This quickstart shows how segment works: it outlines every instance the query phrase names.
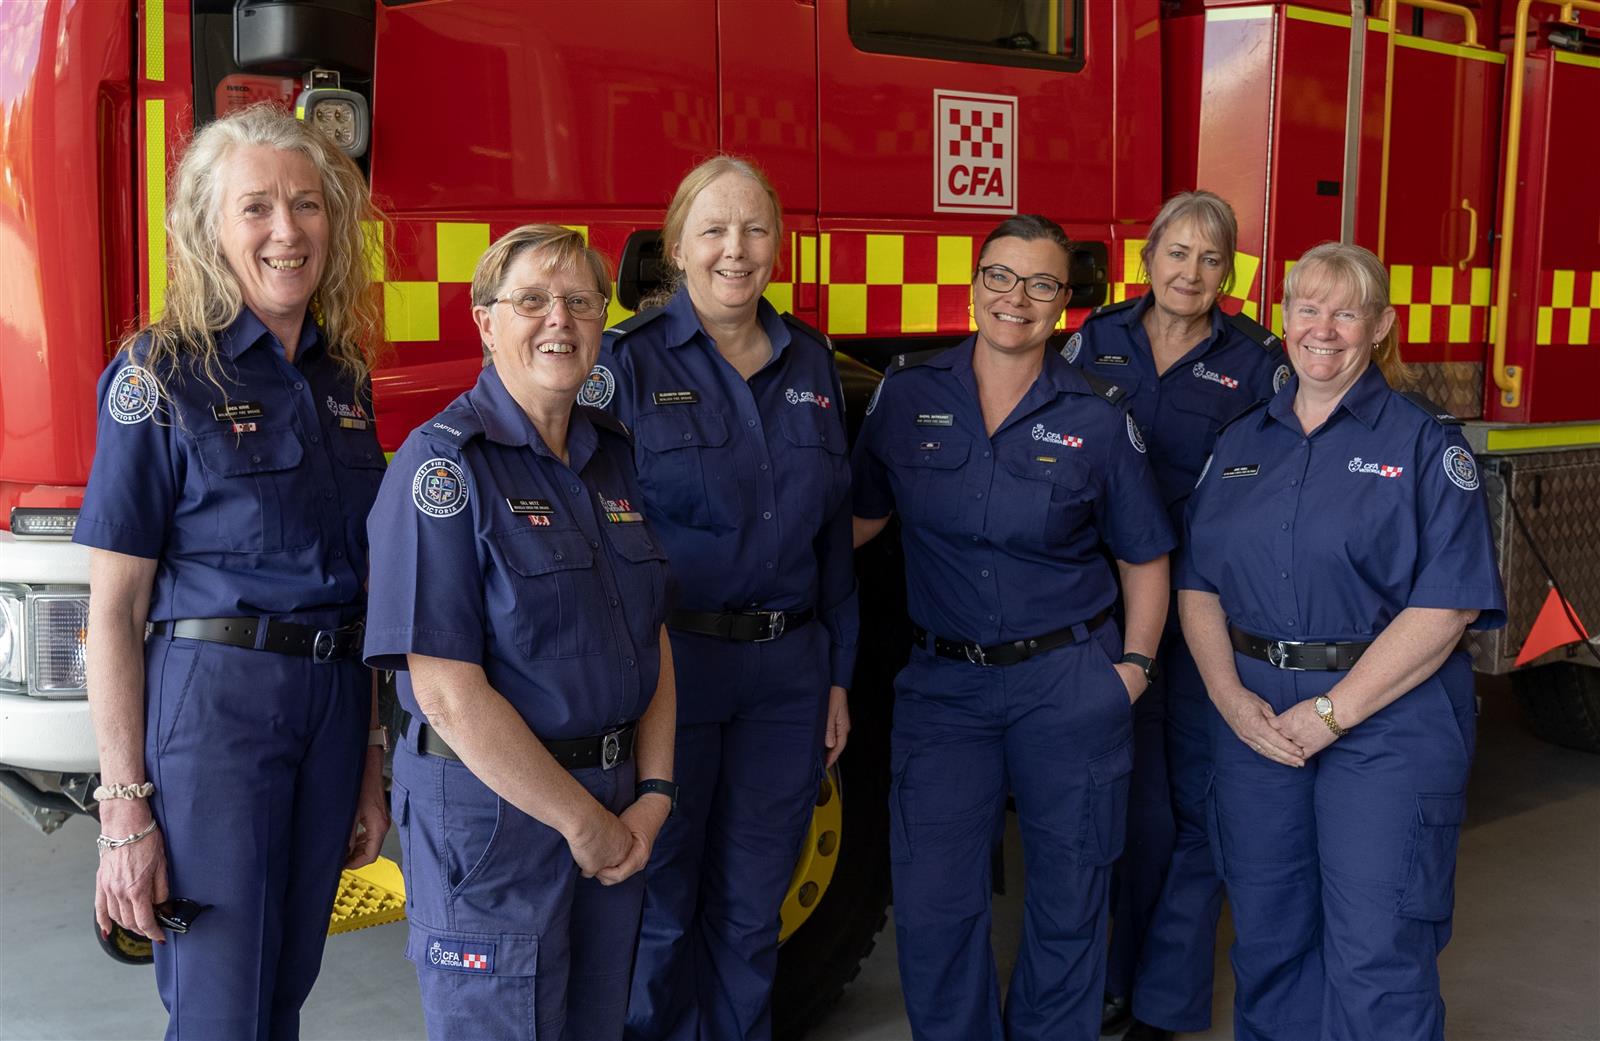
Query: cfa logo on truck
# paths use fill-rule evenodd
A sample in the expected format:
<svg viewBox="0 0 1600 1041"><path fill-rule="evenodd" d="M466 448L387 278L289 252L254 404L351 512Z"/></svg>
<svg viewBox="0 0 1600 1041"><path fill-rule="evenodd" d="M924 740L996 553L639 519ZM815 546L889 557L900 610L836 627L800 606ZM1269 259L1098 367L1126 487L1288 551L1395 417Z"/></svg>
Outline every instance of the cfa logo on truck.
<svg viewBox="0 0 1600 1041"><path fill-rule="evenodd" d="M1010 96L934 90L936 137L934 211L1014 214L1017 210L1015 175L1017 98Z"/></svg>

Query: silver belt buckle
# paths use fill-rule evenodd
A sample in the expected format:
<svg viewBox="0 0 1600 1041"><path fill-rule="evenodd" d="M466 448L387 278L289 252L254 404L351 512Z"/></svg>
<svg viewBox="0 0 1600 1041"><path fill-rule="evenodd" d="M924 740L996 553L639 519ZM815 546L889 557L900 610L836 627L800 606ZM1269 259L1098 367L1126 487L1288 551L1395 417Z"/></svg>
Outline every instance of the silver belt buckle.
<svg viewBox="0 0 1600 1041"><path fill-rule="evenodd" d="M619 731L614 731L603 735L602 742L601 768L605 771L611 770L617 766L621 759L621 740Z"/></svg>
<svg viewBox="0 0 1600 1041"><path fill-rule="evenodd" d="M963 649L969 663L981 666L988 666L983 647L975 643L963 645Z"/></svg>
<svg viewBox="0 0 1600 1041"><path fill-rule="evenodd" d="M1268 643L1267 653L1269 664L1279 669L1291 671L1303 671L1287 664L1288 648L1292 646L1298 646L1298 642L1278 640Z"/></svg>
<svg viewBox="0 0 1600 1041"><path fill-rule="evenodd" d="M769 642L782 636L786 628L786 615L784 611L767 611L768 616L769 634L764 637L758 637L755 642Z"/></svg>
<svg viewBox="0 0 1600 1041"><path fill-rule="evenodd" d="M314 663L320 664L327 663L331 658L336 648L336 643L334 631L325 629L317 632L314 637L313 644L313 652L312 656Z"/></svg>

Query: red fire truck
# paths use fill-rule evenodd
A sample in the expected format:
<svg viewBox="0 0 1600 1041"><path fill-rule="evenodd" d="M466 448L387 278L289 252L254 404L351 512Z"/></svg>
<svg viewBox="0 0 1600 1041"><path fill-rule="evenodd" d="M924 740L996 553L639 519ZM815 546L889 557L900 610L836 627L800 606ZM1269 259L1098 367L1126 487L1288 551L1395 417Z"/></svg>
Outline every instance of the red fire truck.
<svg viewBox="0 0 1600 1041"><path fill-rule="evenodd" d="M888 355L965 336L975 244L1004 214L1045 212L1079 241L1068 330L1094 305L1141 292L1138 247L1165 194L1203 185L1233 202L1242 230L1229 308L1278 329L1284 271L1312 243L1340 237L1372 247L1389 267L1406 360L1420 389L1463 418L1483 468L1510 605L1510 625L1475 644L1479 670L1508 673L1535 726L1551 739L1600 751L1600 661L1579 620L1600 618L1600 199L1594 188L1593 111L1600 94L1600 3L1595 0L1273 0L362 0L32 0L0 6L0 706L0 798L46 831L92 806L97 761L84 693L85 553L68 541L94 449L94 384L121 332L164 306L166 176L195 125L263 98L295 107L357 155L392 222L370 230L392 352L376 383L378 430L388 449L473 380L481 362L467 297L475 258L503 230L531 220L577 225L619 265L612 319L625 318L661 276L660 217L678 177L698 159L719 150L750 155L769 171L784 201L787 241L768 298L830 334L854 394L865 396ZM854 973L882 918L888 877L881 843L890 680L906 651L902 596L892 545L860 560L867 631L853 698L858 724L840 771L823 786L811 841L786 905L778 1022L798 1033Z"/></svg>

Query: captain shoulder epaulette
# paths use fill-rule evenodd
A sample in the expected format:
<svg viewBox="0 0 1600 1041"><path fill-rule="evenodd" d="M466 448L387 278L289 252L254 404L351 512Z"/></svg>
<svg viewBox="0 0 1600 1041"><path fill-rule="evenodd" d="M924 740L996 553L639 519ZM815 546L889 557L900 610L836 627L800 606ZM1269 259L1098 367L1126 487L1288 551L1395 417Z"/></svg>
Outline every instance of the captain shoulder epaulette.
<svg viewBox="0 0 1600 1041"><path fill-rule="evenodd" d="M1272 399L1258 399L1243 408L1231 418L1222 423L1218 430L1218 437L1224 431L1247 416L1251 415L1267 407Z"/></svg>
<svg viewBox="0 0 1600 1041"><path fill-rule="evenodd" d="M832 346L831 339L817 328L787 312L782 312L781 319L793 330L832 353Z"/></svg>
<svg viewBox="0 0 1600 1041"><path fill-rule="evenodd" d="M1249 316L1241 313L1226 315L1225 321L1246 338L1256 343L1270 353L1281 353L1283 348L1281 339Z"/></svg>
<svg viewBox="0 0 1600 1041"><path fill-rule="evenodd" d="M1094 394L1112 404L1118 404L1126 395L1126 390L1118 384L1086 369L1078 370Z"/></svg>
<svg viewBox="0 0 1600 1041"><path fill-rule="evenodd" d="M886 375L893 372L923 364L935 358L952 348L942 347L919 351L896 354L885 371Z"/></svg>
<svg viewBox="0 0 1600 1041"><path fill-rule="evenodd" d="M481 421L473 408L460 406L447 409L419 429L430 439L450 445L456 448L463 448L470 441L484 432Z"/></svg>
<svg viewBox="0 0 1600 1041"><path fill-rule="evenodd" d="M632 438L631 431L620 419L604 409L586 405L576 405L595 427L616 433L631 442Z"/></svg>
<svg viewBox="0 0 1600 1041"><path fill-rule="evenodd" d="M1431 416L1436 422L1446 426L1462 426L1463 421L1433 401L1425 395L1418 392L1400 391L1400 396Z"/></svg>
<svg viewBox="0 0 1600 1041"><path fill-rule="evenodd" d="M1133 307L1139 302L1140 296L1134 296L1118 302L1099 305L1090 312L1089 318L1100 317Z"/></svg>
<svg viewBox="0 0 1600 1041"><path fill-rule="evenodd" d="M604 335L610 337L615 341L623 340L631 333L653 322L665 314L665 307L656 307L641 311L605 331Z"/></svg>

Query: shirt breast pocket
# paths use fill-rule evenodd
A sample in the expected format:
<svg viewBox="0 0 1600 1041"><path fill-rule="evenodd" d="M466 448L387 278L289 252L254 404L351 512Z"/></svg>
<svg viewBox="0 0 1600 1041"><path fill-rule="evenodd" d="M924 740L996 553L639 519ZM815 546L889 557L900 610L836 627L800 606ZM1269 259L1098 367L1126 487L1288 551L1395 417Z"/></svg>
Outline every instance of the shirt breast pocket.
<svg viewBox="0 0 1600 1041"><path fill-rule="evenodd" d="M579 531L553 531L531 527L526 530L502 533L492 536L510 580L517 650L529 660L566 658L598 653L604 645L605 611L591 547Z"/></svg>
<svg viewBox="0 0 1600 1041"><path fill-rule="evenodd" d="M940 531L952 532L965 530L959 521L966 505L963 499L965 468L970 452L970 440L948 438L931 433L927 438L910 438L897 442L892 449L893 468L902 483L896 494L896 506L906 521Z"/></svg>
<svg viewBox="0 0 1600 1041"><path fill-rule="evenodd" d="M1000 528L1006 529L1026 543L1035 543L1041 536L1047 544L1065 543L1075 534L1093 523L1094 490L1089 478L1089 467L1086 461L1067 457L1048 462L1030 456L1002 459L1002 467L1013 485Z"/></svg>
<svg viewBox="0 0 1600 1041"><path fill-rule="evenodd" d="M655 646L667 612L667 557L647 525L642 523L613 523L607 525L609 541L620 560L615 570L625 620L636 647Z"/></svg>
<svg viewBox="0 0 1600 1041"><path fill-rule="evenodd" d="M1146 436L1159 440L1154 447L1172 464L1179 463L1196 475L1213 448L1217 434L1223 426L1253 402L1243 390L1231 390L1218 385L1192 379L1173 388L1168 397L1172 410L1173 430L1161 430L1162 424L1158 422L1156 431L1146 431Z"/></svg>
<svg viewBox="0 0 1600 1041"><path fill-rule="evenodd" d="M786 447L790 449L783 458L774 460L779 474L778 493L789 524L801 519L815 530L831 515L849 488L849 474L844 431L833 412L803 405L790 408L781 415L780 423Z"/></svg>
<svg viewBox="0 0 1600 1041"><path fill-rule="evenodd" d="M317 504L309 476L300 471L304 449L293 430L281 429L239 433L227 431L199 434L194 441L214 501L207 505L217 518L219 543L230 552L278 552L305 548L317 542L320 532Z"/></svg>
<svg viewBox="0 0 1600 1041"><path fill-rule="evenodd" d="M715 524L731 528L738 524L740 511L736 484L727 447L729 435L726 419L719 413L678 410L639 415L634 433L642 450L639 460L639 482L652 511L686 527L706 527Z"/></svg>
<svg viewBox="0 0 1600 1041"><path fill-rule="evenodd" d="M360 529L364 541L366 517L374 502L386 468L386 460L375 435L369 430L340 430L328 435L332 455L337 465L337 473L347 521Z"/></svg>

